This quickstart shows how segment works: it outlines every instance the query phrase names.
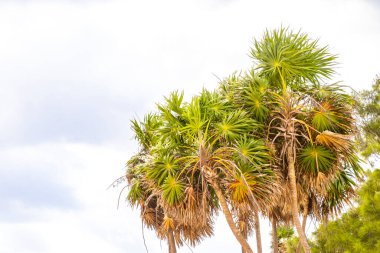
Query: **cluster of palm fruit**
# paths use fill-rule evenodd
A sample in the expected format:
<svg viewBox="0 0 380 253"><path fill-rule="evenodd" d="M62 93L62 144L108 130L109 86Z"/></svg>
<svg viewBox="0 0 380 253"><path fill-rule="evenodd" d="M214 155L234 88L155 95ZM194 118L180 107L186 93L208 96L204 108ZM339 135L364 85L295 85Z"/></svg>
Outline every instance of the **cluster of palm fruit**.
<svg viewBox="0 0 380 253"><path fill-rule="evenodd" d="M262 251L260 232L259 215L266 217L271 221L274 230L279 223L295 227L305 252L311 252L304 232L307 218L322 220L336 215L355 193L356 183L361 175L361 169L353 141L356 131L353 113L354 102L339 83L323 85L332 77L336 57L328 52L327 47L319 47L317 42L301 32L294 33L288 29L281 29L265 32L262 39L254 42L251 53L254 64L251 70L239 75L235 74L221 81L219 87L213 91L204 90L185 103L183 93L174 92L158 105L157 111L146 115L142 121L132 120L132 127L140 146L139 152L128 160L126 176L129 187L128 202L140 209L143 223L147 227L155 230L159 238L169 242L169 252L176 252L176 248L186 242L193 246L212 235L215 218L219 211L223 213L232 232L245 253L254 252L247 242L247 237L255 232L258 252ZM278 252L276 233L272 233L274 237L274 252Z"/></svg>

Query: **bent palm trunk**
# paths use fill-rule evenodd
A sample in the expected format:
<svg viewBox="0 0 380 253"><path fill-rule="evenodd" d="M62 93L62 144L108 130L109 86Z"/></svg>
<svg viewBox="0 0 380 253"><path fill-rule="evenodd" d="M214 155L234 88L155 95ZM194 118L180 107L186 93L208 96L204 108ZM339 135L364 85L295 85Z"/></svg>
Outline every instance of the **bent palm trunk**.
<svg viewBox="0 0 380 253"><path fill-rule="evenodd" d="M298 234L300 238L301 245L303 246L305 253L310 253L310 247L308 244L306 236L301 226L298 215L298 205L297 196L296 181L294 160L294 154L292 145L290 145L287 149L288 172L288 176L290 181L291 199L291 203L292 213L293 222L297 230Z"/></svg>
<svg viewBox="0 0 380 253"><path fill-rule="evenodd" d="M223 213L230 228L236 239L237 239L241 246L243 251L247 253L253 253L253 251L242 234L241 234L239 230L236 226L233 219L232 215L229 209L225 198L219 186L216 182L211 182L219 201L222 208Z"/></svg>
<svg viewBox="0 0 380 253"><path fill-rule="evenodd" d="M169 253L176 253L176 249L174 236L173 231L172 229L169 229L168 234L168 239L167 237L169 249Z"/></svg>

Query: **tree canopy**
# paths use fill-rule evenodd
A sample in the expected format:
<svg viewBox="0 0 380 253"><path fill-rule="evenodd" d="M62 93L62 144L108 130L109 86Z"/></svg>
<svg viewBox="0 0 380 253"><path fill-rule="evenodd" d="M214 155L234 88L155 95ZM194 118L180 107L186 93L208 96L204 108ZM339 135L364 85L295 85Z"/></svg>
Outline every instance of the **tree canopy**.
<svg viewBox="0 0 380 253"><path fill-rule="evenodd" d="M359 191L359 197L357 202L358 206L350 210L340 218L325 225L321 225L314 234L315 238L314 243L313 252L330 253L343 253L347 252L356 253L375 253L380 252L380 171L378 169L369 174L368 179Z"/></svg>
<svg viewBox="0 0 380 253"><path fill-rule="evenodd" d="M380 155L380 77L377 77L372 85L372 89L368 90L364 90L360 92L358 97L359 103L359 112L362 131L360 142L362 145L362 154L366 157L373 155Z"/></svg>

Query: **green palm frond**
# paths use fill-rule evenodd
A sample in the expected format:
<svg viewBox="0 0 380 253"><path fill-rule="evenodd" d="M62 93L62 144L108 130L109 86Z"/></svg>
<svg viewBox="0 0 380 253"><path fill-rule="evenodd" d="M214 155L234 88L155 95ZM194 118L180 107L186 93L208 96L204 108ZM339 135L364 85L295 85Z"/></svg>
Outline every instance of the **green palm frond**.
<svg viewBox="0 0 380 253"><path fill-rule="evenodd" d="M131 180L130 185L129 183L130 188L129 192L127 196L128 201L133 205L135 205L142 199L143 195L143 189L141 186L141 182L137 179L135 178Z"/></svg>
<svg viewBox="0 0 380 253"><path fill-rule="evenodd" d="M182 130L184 126L184 124L178 120L174 119L170 121L165 121L162 126L158 129L157 134L161 141L163 143L178 145L182 142L181 133Z"/></svg>
<svg viewBox="0 0 380 253"><path fill-rule="evenodd" d="M165 143L169 143L169 142L177 144L181 142L180 133L181 129L186 123L183 117L183 113L185 105L183 102L183 96L184 96L183 92L180 93L177 91L171 93L169 97L165 97L166 103L162 104L157 104L157 107L161 114L162 123L156 133L157 137L161 142Z"/></svg>
<svg viewBox="0 0 380 253"><path fill-rule="evenodd" d="M236 164L238 168L238 172L231 176L232 181L228 183L231 190L234 189L238 195L234 196L232 199L240 203L242 201L247 201L246 203L251 203L253 197L257 201L259 201L263 206L270 205L271 199L267 197L276 191L278 186L275 179L276 179L272 169L262 164L258 166L248 162L238 161Z"/></svg>
<svg viewBox="0 0 380 253"><path fill-rule="evenodd" d="M141 143L145 143L145 135L142 124L135 119L131 120L131 127L134 132L135 135L135 139L139 141Z"/></svg>
<svg viewBox="0 0 380 253"><path fill-rule="evenodd" d="M233 74L221 81L219 87L218 91L223 97L227 99L227 101L232 102L235 100L236 90L239 89L240 85L240 75L236 73L233 73Z"/></svg>
<svg viewBox="0 0 380 253"><path fill-rule="evenodd" d="M319 83L315 83L310 85L306 87L303 88L305 88L304 92L311 95L315 98L320 102L328 100L333 100L330 98L334 98L334 100L338 103L347 103L351 104L354 102L351 96L347 94L345 90L344 89L345 87L339 83L325 84L323 85Z"/></svg>
<svg viewBox="0 0 380 253"><path fill-rule="evenodd" d="M208 118L219 120L222 115L227 111L229 110L231 106L229 105L227 100L222 97L218 92L211 92L205 89L204 89L201 94L199 98L200 98L200 105L202 110L202 114L207 115L208 115Z"/></svg>
<svg viewBox="0 0 380 253"><path fill-rule="evenodd" d="M330 130L340 134L352 134L354 129L353 122L354 120L352 116L353 110L353 106L355 102L352 97L347 94L343 89L344 87L338 83L330 85L312 85L303 91L310 96L314 100L315 104L314 110L312 114L312 123L318 131Z"/></svg>
<svg viewBox="0 0 380 253"><path fill-rule="evenodd" d="M251 57L257 61L257 67L263 75L267 77L276 84L281 85L288 83L301 84L306 81L314 83L319 83L321 77L329 78L334 72L332 68L335 64L336 56L329 54L327 47L318 47L318 40L312 40L304 33L300 32L296 33L286 28L279 28L281 29L270 31L266 31L261 41L255 40L251 52Z"/></svg>
<svg viewBox="0 0 380 253"><path fill-rule="evenodd" d="M352 199L356 194L357 185L354 174L348 171L344 170L338 173L333 180L327 187L327 192L323 198L321 209L322 213L327 214L337 215L342 208L345 204L349 204Z"/></svg>
<svg viewBox="0 0 380 253"><path fill-rule="evenodd" d="M249 72L246 72L244 76L242 78L240 82L241 83L240 85L244 88L248 88L263 95L266 94L267 90L271 87L270 86L268 79L260 77L260 76L255 74L254 70L253 69Z"/></svg>
<svg viewBox="0 0 380 253"><path fill-rule="evenodd" d="M167 104L163 105L158 104L157 106L160 111L167 111L167 110L171 112L179 115L182 113L183 99L184 95L183 90L180 94L178 91L175 91L171 93L169 97L165 97L165 101L166 103Z"/></svg>
<svg viewBox="0 0 380 253"><path fill-rule="evenodd" d="M187 134L188 135L197 135L205 126L207 122L205 118L206 115L202 113L202 111L200 103L200 98L198 97L193 97L189 105L185 107L183 116L185 121L186 121L186 125L181 129L182 132Z"/></svg>
<svg viewBox="0 0 380 253"><path fill-rule="evenodd" d="M322 131L329 130L333 131L337 129L339 122L338 123L338 118L333 108L329 103L325 102L317 109L316 108L314 115L312 119L312 124L318 131Z"/></svg>
<svg viewBox="0 0 380 253"><path fill-rule="evenodd" d="M347 104L350 102L341 101L337 101L336 96L332 96L327 100L325 100L319 103L319 105L314 109L312 117L312 125L319 131L323 131L327 130L335 132L341 134L351 134L354 130L352 114L352 107Z"/></svg>
<svg viewBox="0 0 380 253"><path fill-rule="evenodd" d="M292 227L285 226L281 226L277 228L277 235L279 240L285 240L290 238L294 235L294 231Z"/></svg>
<svg viewBox="0 0 380 253"><path fill-rule="evenodd" d="M216 125L216 129L221 136L230 141L235 140L244 135L257 129L259 125L256 121L248 117L246 112L241 110L225 114L221 122Z"/></svg>
<svg viewBox="0 0 380 253"><path fill-rule="evenodd" d="M351 152L350 152L346 154L342 157L343 162L343 166L346 172L347 171L348 171L355 176L356 179L360 180L364 177L363 176L364 171L360 163L363 163L363 160L359 158L358 153L358 151L354 148L352 148Z"/></svg>
<svg viewBox="0 0 380 253"><path fill-rule="evenodd" d="M331 170L336 161L335 155L328 149L322 146L316 146L310 145L301 150L299 157L299 162L302 169L311 174L315 176L320 172L325 173Z"/></svg>
<svg viewBox="0 0 380 253"><path fill-rule="evenodd" d="M170 176L174 176L176 172L177 170L178 172L178 165L174 157L173 157L169 155L164 155L162 156L158 156L155 160L152 165L150 165L145 168L147 175L148 178L154 180L158 185L162 185L166 178Z"/></svg>
<svg viewBox="0 0 380 253"><path fill-rule="evenodd" d="M173 205L178 204L182 199L184 195L184 190L185 188L182 182L176 178L172 176L168 176L161 187L162 189L162 195L164 199L168 204Z"/></svg>
<svg viewBox="0 0 380 253"><path fill-rule="evenodd" d="M143 121L139 122L135 119L131 120L132 128L133 131L135 135L135 138L144 149L149 149L149 147L153 146L157 140L157 135L156 137L155 131L160 127L161 123L157 115L152 113L147 113L149 114L146 114Z"/></svg>
<svg viewBox="0 0 380 253"><path fill-rule="evenodd" d="M267 119L269 111L267 100L268 100L268 92L267 94L268 86L268 82L261 78L254 77L254 79L248 81L248 85L244 89L242 95L244 108L251 114L252 114L253 118L261 122Z"/></svg>
<svg viewBox="0 0 380 253"><path fill-rule="evenodd" d="M251 166L256 166L260 167L267 166L270 162L271 158L270 153L268 148L264 143L264 142L260 140L256 140L252 138L248 138L245 136L238 141L237 140L235 146L238 156L242 161L248 162L253 165Z"/></svg>

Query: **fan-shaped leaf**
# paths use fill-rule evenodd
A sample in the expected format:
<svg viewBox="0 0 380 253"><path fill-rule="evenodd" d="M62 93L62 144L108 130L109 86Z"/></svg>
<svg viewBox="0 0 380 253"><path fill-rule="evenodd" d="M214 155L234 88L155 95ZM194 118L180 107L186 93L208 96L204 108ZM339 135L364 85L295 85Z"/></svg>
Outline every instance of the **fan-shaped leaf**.
<svg viewBox="0 0 380 253"><path fill-rule="evenodd" d="M299 156L299 162L302 169L309 173L314 175L314 176L318 174L318 172L326 172L332 169L336 159L335 155L329 150L326 148L322 146L308 146L302 150Z"/></svg>
<svg viewBox="0 0 380 253"><path fill-rule="evenodd" d="M181 181L172 176L168 176L164 182L162 186L163 196L164 199L168 204L173 205L178 204L180 200L182 200L184 193L184 186L181 182Z"/></svg>

